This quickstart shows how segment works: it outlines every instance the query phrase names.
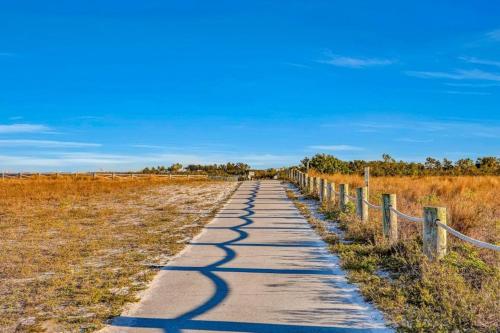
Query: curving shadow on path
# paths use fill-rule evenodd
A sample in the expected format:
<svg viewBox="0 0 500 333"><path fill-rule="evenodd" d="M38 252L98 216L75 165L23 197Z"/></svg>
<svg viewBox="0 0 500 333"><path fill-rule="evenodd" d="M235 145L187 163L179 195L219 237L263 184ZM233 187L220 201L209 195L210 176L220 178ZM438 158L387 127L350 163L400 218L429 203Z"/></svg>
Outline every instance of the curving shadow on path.
<svg viewBox="0 0 500 333"><path fill-rule="evenodd" d="M233 272L238 273L283 274L297 276L332 276L332 270L324 267L309 269L302 267L293 267L282 269L227 267L220 267L237 258L237 252L231 248L236 246L263 247L285 247L316 248L324 246L316 241L296 241L290 240L285 243L238 243L250 237L244 229L309 229L309 227L278 227L274 228L252 227L253 222L252 218L255 214L255 202L258 192L282 192L278 191L261 190L261 183L257 182L250 190L250 196L245 194L246 202L236 202L246 206L236 211L245 211L245 215L233 216L243 221L239 225L227 227L206 227L210 229L226 229L232 231L237 235L230 240L216 243L194 242L189 244L193 246L212 246L216 247L224 252L224 257L216 262L200 267L178 266L168 265L160 268L164 270L177 271L196 271L209 280L215 288L213 294L201 304L174 318L153 318L126 316L120 316L113 319L111 326L127 328L127 332L135 331L133 328L176 333L185 330L192 330L220 332L298 332L311 333L316 332L320 333L327 332L333 333L340 332L387 332L387 328L362 328L327 326L318 326L313 322L296 324L292 323L284 324L195 319L217 307L228 297L230 290L228 283L216 273ZM239 201L243 198L238 196ZM228 211L233 209L224 209ZM342 311L350 311L346 309Z"/></svg>

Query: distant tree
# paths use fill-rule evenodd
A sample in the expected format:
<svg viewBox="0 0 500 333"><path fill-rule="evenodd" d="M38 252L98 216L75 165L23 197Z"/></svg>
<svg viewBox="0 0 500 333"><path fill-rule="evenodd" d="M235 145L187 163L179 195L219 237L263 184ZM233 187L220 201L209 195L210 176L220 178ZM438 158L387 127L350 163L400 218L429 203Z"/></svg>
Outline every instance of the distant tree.
<svg viewBox="0 0 500 333"><path fill-rule="evenodd" d="M469 175L474 174L477 170L476 166L471 158L465 158L464 159L460 159L455 162L455 173L458 174Z"/></svg>
<svg viewBox="0 0 500 333"><path fill-rule="evenodd" d="M446 158L443 159L442 167L444 170L449 171L453 169L453 162L450 160Z"/></svg>
<svg viewBox="0 0 500 333"><path fill-rule="evenodd" d="M351 173L347 163L331 155L321 154L317 154L311 158L309 162L309 166L314 169L320 172L329 173Z"/></svg>
<svg viewBox="0 0 500 333"><path fill-rule="evenodd" d="M171 165L168 169L168 171L173 173L177 172L182 169L182 164L178 163L175 163Z"/></svg>
<svg viewBox="0 0 500 333"><path fill-rule="evenodd" d="M310 158L306 157L301 161L303 170L308 160L311 168L323 173L349 173L362 174L364 171L364 167L369 166L371 175L376 176L397 176L442 175L474 175L478 174L489 175L500 175L500 159L495 157L481 157L477 159L475 165L472 159L468 158L459 160L455 163L445 157L442 161L431 157L426 158L425 163L397 161L388 154L383 154L381 160L375 161L356 160L348 161L343 161L331 155L317 154Z"/></svg>
<svg viewBox="0 0 500 333"><path fill-rule="evenodd" d="M432 171L437 171L441 170L441 162L438 160L431 157L427 157L424 166L425 164L425 168Z"/></svg>
<svg viewBox="0 0 500 333"><path fill-rule="evenodd" d="M396 162L395 159L394 159L388 154L383 154L382 157L384 163L392 163Z"/></svg>
<svg viewBox="0 0 500 333"><path fill-rule="evenodd" d="M477 159L476 164L476 165L482 173L489 174L493 173L494 174L500 174L500 159L495 157L491 157L489 156L487 157L481 157Z"/></svg>

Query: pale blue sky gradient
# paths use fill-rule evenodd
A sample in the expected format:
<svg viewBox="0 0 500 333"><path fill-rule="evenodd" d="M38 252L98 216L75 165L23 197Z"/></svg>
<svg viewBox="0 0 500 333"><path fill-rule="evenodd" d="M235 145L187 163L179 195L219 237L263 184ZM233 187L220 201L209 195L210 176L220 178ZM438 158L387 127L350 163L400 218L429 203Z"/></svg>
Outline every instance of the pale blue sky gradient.
<svg viewBox="0 0 500 333"><path fill-rule="evenodd" d="M500 3L492 1L422 1L411 3L400 1L6 1L0 2L0 169L7 171L38 171L130 170L156 165L242 161L258 168L296 164L302 157L319 152L330 153L344 159L376 159L386 152L398 159L422 161L427 156L454 159L498 154L500 146Z"/></svg>

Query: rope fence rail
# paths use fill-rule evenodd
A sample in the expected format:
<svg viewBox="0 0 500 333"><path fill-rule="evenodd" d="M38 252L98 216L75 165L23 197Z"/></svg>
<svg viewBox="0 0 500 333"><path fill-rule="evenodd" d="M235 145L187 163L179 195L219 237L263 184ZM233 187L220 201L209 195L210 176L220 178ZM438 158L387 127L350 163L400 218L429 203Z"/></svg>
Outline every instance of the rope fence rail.
<svg viewBox="0 0 500 333"><path fill-rule="evenodd" d="M409 221L418 223L422 223L424 222L424 218L416 217L405 214L396 209L391 206L389 208L391 212L393 212L400 217Z"/></svg>
<svg viewBox="0 0 500 333"><path fill-rule="evenodd" d="M349 193L349 184L339 184L339 191L335 191L335 183L329 181L320 177L315 177L296 169L288 169L287 174L287 178L296 184L304 192L318 197L320 201L331 204L337 195L338 199L339 209L344 210L349 200L356 202L356 212L360 219L365 223L368 219L368 208L380 210L382 214L382 226L384 236L392 243L398 241L398 217L404 220L422 224L423 237L423 249L425 254L431 259L440 259L446 254L447 244L446 234L448 233L464 241L481 248L496 251L500 251L500 246L475 239L461 233L447 225L446 220L447 219L446 208L442 207L423 207L423 217L412 216L399 211L396 207L396 194L382 194L382 205L377 205L369 202L368 197L368 186L360 187L356 189L357 196L351 196Z"/></svg>
<svg viewBox="0 0 500 333"><path fill-rule="evenodd" d="M499 246L478 240L475 239L467 236L448 226L442 223L441 222L440 220L436 220L436 224L440 227L444 229L451 234L460 239L464 241L479 247L496 251L500 251L500 246Z"/></svg>
<svg viewBox="0 0 500 333"><path fill-rule="evenodd" d="M377 205L373 204L368 201L364 199L363 198L363 202L367 204L370 207L374 209L378 209L378 210L382 209L382 206Z"/></svg>

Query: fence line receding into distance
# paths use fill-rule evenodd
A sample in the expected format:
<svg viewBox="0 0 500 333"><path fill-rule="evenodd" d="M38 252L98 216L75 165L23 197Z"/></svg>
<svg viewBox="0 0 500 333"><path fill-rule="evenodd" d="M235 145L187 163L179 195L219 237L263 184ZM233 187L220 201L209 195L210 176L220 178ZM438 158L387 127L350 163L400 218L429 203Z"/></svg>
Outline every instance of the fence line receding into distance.
<svg viewBox="0 0 500 333"><path fill-rule="evenodd" d="M134 178L150 178L155 177L171 179L178 179L199 180L208 179L215 180L238 181L238 176L214 176L203 174L151 174L143 173L121 172L89 172L77 173L63 172L41 173L10 173L2 172L0 180L9 179L23 179L46 178L71 177L77 178L80 177L89 177L93 179L111 179Z"/></svg>
<svg viewBox="0 0 500 333"><path fill-rule="evenodd" d="M368 202L368 186L361 187L356 189L356 196L349 195L349 184L339 184L339 191L335 191L335 183L329 181L323 178L311 176L297 169L287 169L287 178L294 183L304 192L318 197L321 202L333 202L336 194L338 197L339 209L344 210L349 200L354 201L356 205L356 212L360 219L365 222L368 220L368 208L380 210L382 214L382 226L384 237L391 243L398 241L398 217L405 220L422 224L423 238L423 252L431 259L440 259L446 254L447 248L447 234L449 233L454 236L477 247L496 251L500 251L500 246L471 238L461 233L446 224L447 219L446 208L442 207L423 207L423 217L419 217L408 215L398 210L396 204L397 200L395 194L382 194L382 204L381 206ZM369 177L365 174L365 181L367 186Z"/></svg>

